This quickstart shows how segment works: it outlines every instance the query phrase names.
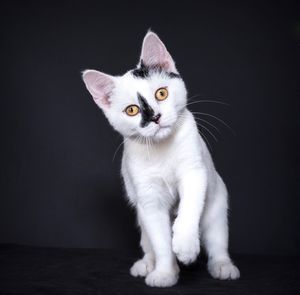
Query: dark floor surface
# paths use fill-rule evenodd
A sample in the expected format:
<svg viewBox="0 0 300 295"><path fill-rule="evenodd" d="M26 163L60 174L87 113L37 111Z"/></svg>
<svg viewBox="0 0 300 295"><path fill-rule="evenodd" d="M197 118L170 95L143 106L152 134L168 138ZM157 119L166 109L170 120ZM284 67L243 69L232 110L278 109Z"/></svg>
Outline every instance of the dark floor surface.
<svg viewBox="0 0 300 295"><path fill-rule="evenodd" d="M212 279L207 272L205 265L205 258L201 257L200 261L189 267L182 267L180 280L177 286L163 289L146 287L143 279L134 278L129 275L129 268L136 258L132 255L126 255L110 250L82 249L43 248L2 244L0 248L0 294L103 294L197 294L201 295L228 294L283 294L287 295L294 294L300 294L300 285L299 281L300 269L300 257L239 255L232 256L241 271L241 279L237 281L220 281Z"/></svg>

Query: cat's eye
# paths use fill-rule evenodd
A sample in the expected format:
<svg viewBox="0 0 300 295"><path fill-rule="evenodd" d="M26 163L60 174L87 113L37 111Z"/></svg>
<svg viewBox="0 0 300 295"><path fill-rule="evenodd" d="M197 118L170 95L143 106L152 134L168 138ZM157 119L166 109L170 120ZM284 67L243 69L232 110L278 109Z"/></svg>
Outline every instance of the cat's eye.
<svg viewBox="0 0 300 295"><path fill-rule="evenodd" d="M160 88L155 92L155 96L158 101L162 101L166 99L168 96L168 92L167 88Z"/></svg>
<svg viewBox="0 0 300 295"><path fill-rule="evenodd" d="M126 107L125 111L128 116L134 116L138 114L139 112L140 111L138 106L136 105L128 105L130 106Z"/></svg>

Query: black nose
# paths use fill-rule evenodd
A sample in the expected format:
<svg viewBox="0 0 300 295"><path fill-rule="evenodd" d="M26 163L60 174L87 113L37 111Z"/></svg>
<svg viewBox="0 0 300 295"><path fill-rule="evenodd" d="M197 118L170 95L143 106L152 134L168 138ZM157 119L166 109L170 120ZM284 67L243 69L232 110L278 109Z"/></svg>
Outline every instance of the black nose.
<svg viewBox="0 0 300 295"><path fill-rule="evenodd" d="M159 122L159 120L161 116L160 112L159 114L156 115L152 117L151 121L155 122L157 125Z"/></svg>

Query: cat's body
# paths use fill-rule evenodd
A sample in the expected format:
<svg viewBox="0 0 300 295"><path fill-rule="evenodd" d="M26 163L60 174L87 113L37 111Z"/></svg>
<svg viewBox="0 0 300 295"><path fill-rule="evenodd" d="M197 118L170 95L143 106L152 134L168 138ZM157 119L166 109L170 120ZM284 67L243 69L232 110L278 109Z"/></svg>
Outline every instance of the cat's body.
<svg viewBox="0 0 300 295"><path fill-rule="evenodd" d="M141 245L145 255L131 267L132 276L146 276L146 283L151 286L165 287L174 285L178 279L179 270L176 259L187 265L195 261L200 251L200 238L208 254L208 269L213 277L221 279L235 279L239 277L239 271L232 263L228 255L227 191L224 183L216 171L208 149L198 132L197 125L192 114L186 107L187 100L185 86L176 69L175 64L159 38L153 33L149 31L144 40L140 64L135 70L127 72L124 76L114 77L91 70L84 72L84 80L95 101L102 109L113 127L124 136L124 149L121 169L128 198L137 210L138 223L141 229Z"/></svg>

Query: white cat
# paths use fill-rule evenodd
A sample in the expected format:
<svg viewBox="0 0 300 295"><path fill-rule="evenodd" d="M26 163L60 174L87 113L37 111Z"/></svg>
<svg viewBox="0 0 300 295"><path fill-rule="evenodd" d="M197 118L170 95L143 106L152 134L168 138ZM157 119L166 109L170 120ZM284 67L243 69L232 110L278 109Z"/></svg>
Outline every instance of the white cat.
<svg viewBox="0 0 300 295"><path fill-rule="evenodd" d="M146 285L158 287L167 287L176 284L179 274L179 269L176 258L182 263L187 264L194 262L200 251L200 237L208 255L208 270L215 279L237 279L240 275L238 268L233 264L228 254L227 191L224 183L216 171L207 146L199 134L193 114L187 108L187 91L173 60L163 43L155 33L149 31L144 38L140 60L136 69L129 71L122 76L112 76L93 70L84 70L83 79L88 90L111 124L124 138L124 149L122 161L122 174L129 200L136 208L138 221L141 231L141 246L144 252L144 257L133 264L130 271L133 276L145 276Z"/></svg>

